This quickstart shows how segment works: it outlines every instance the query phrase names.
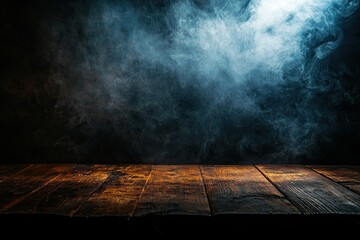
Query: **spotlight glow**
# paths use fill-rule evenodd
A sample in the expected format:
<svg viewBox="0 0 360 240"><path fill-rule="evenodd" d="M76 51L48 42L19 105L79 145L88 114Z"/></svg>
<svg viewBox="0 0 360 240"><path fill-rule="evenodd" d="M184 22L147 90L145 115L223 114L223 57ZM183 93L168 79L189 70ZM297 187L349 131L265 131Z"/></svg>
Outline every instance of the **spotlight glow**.
<svg viewBox="0 0 360 240"><path fill-rule="evenodd" d="M177 23L174 34L175 45L172 49L172 57L180 66L188 65L186 69L192 66L195 71L203 75L208 79L214 78L222 79L218 77L224 70L230 74L235 81L245 81L245 75L262 67L278 76L274 80L282 80L283 67L293 61L302 65L301 70L309 59L304 59L311 51L315 51L317 59L323 59L341 44L342 33L337 24L340 17L351 15L359 6L358 1L351 1L323 0L319 1L307 0L282 0L276 1L258 0L250 2L244 11L232 11L239 8L222 8L217 1L212 1L215 12L210 14L198 9L191 1L180 2L174 5L172 14ZM243 1L227 1L230 6L240 5ZM245 11L249 14L249 18L244 21L243 16ZM309 48L317 45L314 50Z"/></svg>

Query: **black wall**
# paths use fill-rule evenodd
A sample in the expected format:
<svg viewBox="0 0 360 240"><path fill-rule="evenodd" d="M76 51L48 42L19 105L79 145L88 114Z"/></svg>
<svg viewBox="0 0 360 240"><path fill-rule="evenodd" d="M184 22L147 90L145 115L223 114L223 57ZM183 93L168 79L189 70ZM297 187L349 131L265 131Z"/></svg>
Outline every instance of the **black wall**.
<svg viewBox="0 0 360 240"><path fill-rule="evenodd" d="M164 50L163 54L170 56L174 46L173 25L167 17L174 1L53 1L2 2L0 9L0 120L0 162L60 162L139 163L143 162L160 163L201 163L224 164L259 163L354 164L359 163L360 149L360 40L359 10L339 23L344 33L341 45L321 64L327 67L315 70L321 72L328 71L331 78L319 81L327 83L316 90L310 90L299 81L305 76L293 76L290 71L286 72L288 81L277 86L256 81L250 81L246 84L236 82L226 69L218 69L215 74L217 79L221 77L226 84L222 84L213 79L204 85L204 76L193 69L177 71L187 67L170 61L169 66L159 60L147 60ZM211 16L215 8L211 1L193 1L194 7ZM147 51L158 43L153 53L142 56L138 52L136 40L143 39ZM119 21L115 16L109 23L101 17L103 12L112 10L123 16ZM246 79L271 77L272 72L250 72ZM258 109L253 112L237 102L253 99ZM142 37L134 34L138 28L152 33ZM108 82L102 80L110 78L126 79L126 83ZM242 8L238 14L245 14L248 1L244 1ZM310 59L311 51L316 47L306 46L310 49L306 56ZM297 127L296 131L287 127L295 123ZM286 125L279 128L274 122ZM310 95L309 100L305 102L304 97Z"/></svg>

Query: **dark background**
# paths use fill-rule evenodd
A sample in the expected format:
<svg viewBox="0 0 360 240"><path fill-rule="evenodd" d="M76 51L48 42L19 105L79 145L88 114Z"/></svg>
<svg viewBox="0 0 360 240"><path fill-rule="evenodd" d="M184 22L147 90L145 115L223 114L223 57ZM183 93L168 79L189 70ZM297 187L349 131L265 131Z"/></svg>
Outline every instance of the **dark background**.
<svg viewBox="0 0 360 240"><path fill-rule="evenodd" d="M358 164L360 153L360 105L359 64L360 60L359 49L353 46L359 46L359 11L352 18L351 22L344 25L344 44L333 54L334 64L341 60L347 63L348 72L341 76L341 86L345 90L338 103L333 109L336 113L336 123L331 131L327 132L329 141L318 140L316 151L310 150L311 154L302 153L294 157L285 154L275 155L268 154L269 150L252 151L251 147L237 151L226 146L221 140L221 134L237 141L233 134L240 130L228 123L227 113L216 115L222 117L223 130L212 143L211 149L205 154L198 154L201 143L195 142L184 148L176 149L180 142L168 147L175 152L157 160L153 152L163 151L155 147L162 139L155 140L146 146L150 149L154 149L143 154L140 150L134 151L144 145L134 146L129 135L141 132L122 123L121 112L115 114L119 117L115 125L112 117L115 113L103 112L97 108L93 108L95 117L90 120L82 121L77 109L63 97L67 94L53 76L62 71L54 59L53 53L58 50L58 45L54 39L54 24L60 22L65 26L56 34L68 36L70 32L75 31L87 41L81 21L77 24L70 20L79 15L86 19L93 1L51 1L28 1L24 2L10 1L1 4L0 11L0 124L0 161L9 163L22 162L41 162L122 163L126 162L135 163L147 162L160 163L206 163L221 164L256 163L295 163L318 164ZM206 98L198 98L196 87L183 89L184 93L174 100L182 108L193 110L208 103ZM172 1L145 1L131 1L132 5L147 12L160 12ZM161 134L169 128L178 129L171 125L149 131L149 135ZM67 49L70 58L79 58L76 45ZM268 137L266 129L259 127L258 132L259 139ZM193 136L190 130L188 137L190 142L195 138L201 138L202 132L194 132ZM76 61L69 60L69 67L76 69ZM140 115L129 120L147 121ZM69 74L72 82L76 84L76 76ZM327 96L318 97L326 104ZM94 98L96 98L96 93L90 93ZM92 103L87 106L91 109ZM170 81L169 86L174 86Z"/></svg>

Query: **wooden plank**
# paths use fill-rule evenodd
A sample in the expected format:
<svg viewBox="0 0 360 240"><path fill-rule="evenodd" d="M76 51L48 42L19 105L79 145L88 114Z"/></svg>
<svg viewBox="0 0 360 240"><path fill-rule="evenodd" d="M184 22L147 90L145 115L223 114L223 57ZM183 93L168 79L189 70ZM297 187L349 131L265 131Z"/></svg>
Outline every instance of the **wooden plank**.
<svg viewBox="0 0 360 240"><path fill-rule="evenodd" d="M77 165L69 172L54 179L43 188L29 196L21 202L10 209L5 213L54 213L62 215L72 216L85 202L95 190L99 188L102 183L109 177L114 166L102 165Z"/></svg>
<svg viewBox="0 0 360 240"><path fill-rule="evenodd" d="M268 180L253 166L201 166L202 173L213 215L222 214L284 214L291 213L293 214L300 213Z"/></svg>
<svg viewBox="0 0 360 240"><path fill-rule="evenodd" d="M153 165L123 165L114 169L111 175L101 187L91 196L80 210L77 215L84 216L130 216L134 211L137 203L148 179Z"/></svg>
<svg viewBox="0 0 360 240"><path fill-rule="evenodd" d="M8 165L0 165L0 182L14 174L18 173L22 171L31 165L29 164L10 164L12 165L6 164Z"/></svg>
<svg viewBox="0 0 360 240"><path fill-rule="evenodd" d="M179 166L163 165L156 165L151 173L147 184L142 194L135 211L135 216L153 214L166 215L210 215L210 210L206 194L201 175L199 166L194 166L184 165L180 167Z"/></svg>
<svg viewBox="0 0 360 240"><path fill-rule="evenodd" d="M47 184L48 182L57 177L62 173L70 168L70 165L41 164L36 164L38 165L33 165L20 172L5 179L0 183L0 214L21 201L29 195L37 191Z"/></svg>
<svg viewBox="0 0 360 240"><path fill-rule="evenodd" d="M306 214L360 214L360 196L310 169L304 166L288 165L290 166L270 165L257 166L279 190L299 209Z"/></svg>
<svg viewBox="0 0 360 240"><path fill-rule="evenodd" d="M360 194L360 167L358 166L308 166L317 172L323 175L353 191L359 194Z"/></svg>

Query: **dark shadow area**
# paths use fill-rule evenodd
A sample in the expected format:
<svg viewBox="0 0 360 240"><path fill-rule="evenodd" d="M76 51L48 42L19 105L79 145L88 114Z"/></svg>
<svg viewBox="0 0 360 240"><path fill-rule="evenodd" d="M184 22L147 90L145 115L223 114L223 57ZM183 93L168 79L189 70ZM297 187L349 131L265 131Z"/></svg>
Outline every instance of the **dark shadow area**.
<svg viewBox="0 0 360 240"><path fill-rule="evenodd" d="M0 215L0 222L2 229L2 234L9 233L12 237L23 236L40 238L47 237L85 237L95 236L123 238L149 238L153 237L170 239L179 238L188 238L192 237L201 238L223 237L224 238L241 238L248 236L287 238L294 234L299 237L309 237L340 236L346 238L358 233L360 225L360 220L359 216L340 215L318 215L314 216L294 215L233 215L209 217L183 216L153 216L134 218L130 219L115 217L81 218L77 217L65 217L50 215L23 215ZM20 230L14 232L15 227Z"/></svg>

